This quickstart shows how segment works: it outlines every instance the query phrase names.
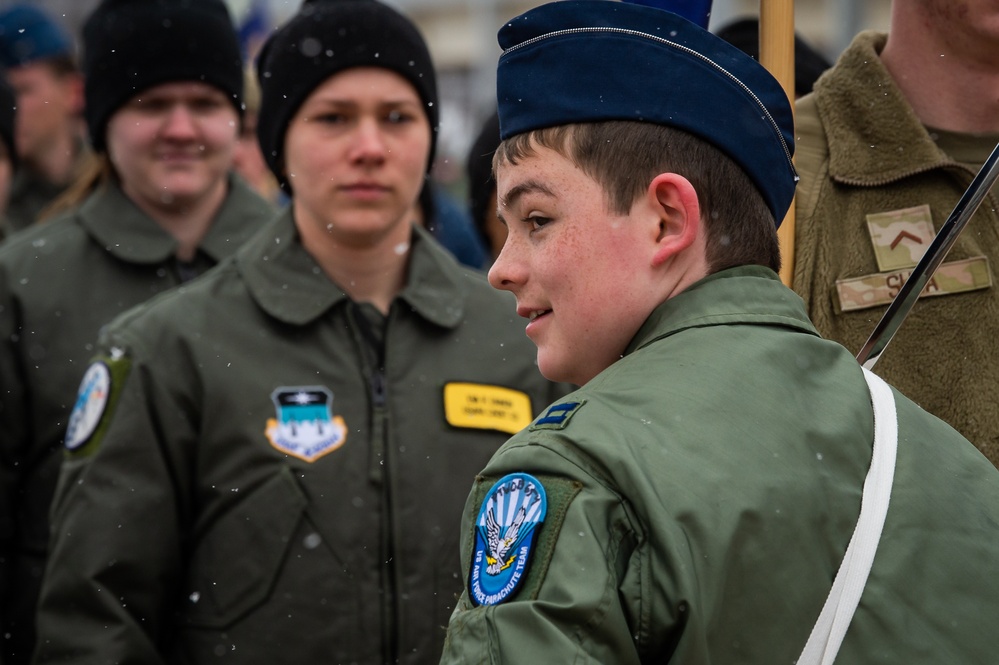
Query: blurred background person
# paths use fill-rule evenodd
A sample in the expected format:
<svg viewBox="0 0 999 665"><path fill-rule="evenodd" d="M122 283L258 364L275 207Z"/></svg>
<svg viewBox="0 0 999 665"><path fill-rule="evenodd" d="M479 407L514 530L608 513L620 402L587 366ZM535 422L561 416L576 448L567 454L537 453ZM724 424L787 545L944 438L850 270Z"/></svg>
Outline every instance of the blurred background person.
<svg viewBox="0 0 999 665"><path fill-rule="evenodd" d="M234 153L233 168L261 197L278 207L285 205L288 199L281 189L277 180L271 172L262 154L257 136L257 126L261 97L260 89L253 66L246 66L244 73L244 110L240 136Z"/></svg>
<svg viewBox="0 0 999 665"><path fill-rule="evenodd" d="M32 648L34 609L47 554L49 505L55 487L73 401L101 327L123 310L198 276L235 251L273 212L272 208L230 172L238 138L242 98L243 68L234 27L222 0L106 0L92 13L83 31L86 115L90 138L99 156L100 169L64 194L67 210L52 220L20 232L0 245L0 542L0 642L4 665L27 662Z"/></svg>
<svg viewBox="0 0 999 665"><path fill-rule="evenodd" d="M468 183L468 204L473 225L487 250L489 266L498 257L507 236L506 226L500 221L497 215L496 184L492 166L493 157L500 142L500 132L498 114L494 111L484 122L470 149L466 158L466 176Z"/></svg>
<svg viewBox="0 0 999 665"><path fill-rule="evenodd" d="M485 266L486 254L485 247L474 229L467 213L446 190L442 185L433 180L432 175L427 180L411 212L412 223L424 226L439 243L443 246L462 264L475 269L481 269Z"/></svg>
<svg viewBox="0 0 999 665"><path fill-rule="evenodd" d="M796 32L794 40L795 96L800 97L811 92L815 82L822 73L832 66L831 62ZM759 39L760 25L758 17L743 17L727 23L715 31L716 35L759 61L760 55Z"/></svg>
<svg viewBox="0 0 999 665"><path fill-rule="evenodd" d="M14 93L4 78L0 74L0 242L4 237L5 227L4 218L12 179L17 167L18 161L14 141L14 127L16 115L16 101Z"/></svg>
<svg viewBox="0 0 999 665"><path fill-rule="evenodd" d="M6 215L8 231L20 230L35 222L47 207L86 168L89 156L82 119L83 97L83 80L75 60L73 43L70 37L50 15L33 4L19 3L0 10L0 65L16 95L19 111L15 125L15 142L21 166L13 182Z"/></svg>
<svg viewBox="0 0 999 665"><path fill-rule="evenodd" d="M106 328L72 417L59 493L53 505L53 546L40 606L37 664L52 662L215 663L226 655L244 663L437 665L449 616L460 589L459 520L468 485L497 448L567 388L544 380L510 295L491 289L484 275L461 265L410 217L431 168L440 110L434 67L422 36L408 18L377 0L312 0L271 37L259 61L262 98L258 129L263 156L291 198L290 205L227 262L195 282L121 316Z"/></svg>

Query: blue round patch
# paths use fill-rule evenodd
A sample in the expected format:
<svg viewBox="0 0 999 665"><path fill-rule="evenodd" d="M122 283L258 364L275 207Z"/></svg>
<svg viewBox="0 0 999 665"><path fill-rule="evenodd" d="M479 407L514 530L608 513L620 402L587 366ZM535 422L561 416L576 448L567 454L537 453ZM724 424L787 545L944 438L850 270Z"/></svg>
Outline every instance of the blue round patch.
<svg viewBox="0 0 999 665"><path fill-rule="evenodd" d="M111 391L111 375L108 366L102 362L95 362L89 367L84 376L80 386L74 408L70 416L65 437L65 447L69 450L75 450L84 444L95 432L105 411Z"/></svg>
<svg viewBox="0 0 999 665"><path fill-rule="evenodd" d="M528 474L514 473L502 478L494 484L484 499L476 521L476 537L469 583L472 600L478 605L496 605L508 599L518 588L526 572L538 527L544 520L547 509L547 498L541 482Z"/></svg>

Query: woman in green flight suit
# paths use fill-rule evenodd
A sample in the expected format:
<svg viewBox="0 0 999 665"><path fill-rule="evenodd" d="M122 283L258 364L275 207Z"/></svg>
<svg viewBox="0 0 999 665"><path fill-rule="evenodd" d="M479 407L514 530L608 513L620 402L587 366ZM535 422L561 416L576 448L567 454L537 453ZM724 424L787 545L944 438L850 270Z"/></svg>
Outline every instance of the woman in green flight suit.
<svg viewBox="0 0 999 665"><path fill-rule="evenodd" d="M491 289L483 275L460 266L408 217L432 161L439 106L432 63L423 39L408 18L374 0L309 1L268 41L257 65L263 91L258 130L264 156L292 199L288 210L209 276L119 317L104 333L98 358L88 371L66 442L70 451L54 504L53 551L42 594L36 662L107 657L123 662L213 663L226 654L243 663L437 663L449 614L461 589L457 526L468 485L498 446L563 390L540 376L531 346L507 296Z"/></svg>
<svg viewBox="0 0 999 665"><path fill-rule="evenodd" d="M8 238L0 249L0 599L0 647L4 664L28 662L33 641L32 619L48 546L48 511L57 480L63 440L74 398L101 327L126 309L201 274L234 251L274 213L271 207L229 174L241 117L242 69L238 38L222 0L147 2L105 0L88 19L83 36L87 126L103 170L77 185L64 215Z"/></svg>

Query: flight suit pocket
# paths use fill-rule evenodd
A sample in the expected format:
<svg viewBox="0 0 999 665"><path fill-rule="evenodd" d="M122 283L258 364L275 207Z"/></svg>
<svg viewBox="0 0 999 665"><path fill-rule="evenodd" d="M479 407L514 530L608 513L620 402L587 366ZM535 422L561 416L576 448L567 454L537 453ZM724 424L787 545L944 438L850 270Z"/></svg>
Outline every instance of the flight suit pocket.
<svg viewBox="0 0 999 665"><path fill-rule="evenodd" d="M265 601L270 594L294 533L303 518L307 499L289 469L283 467L281 472L258 488L215 523L196 547L191 558L181 623L190 627L221 628L229 626Z"/></svg>

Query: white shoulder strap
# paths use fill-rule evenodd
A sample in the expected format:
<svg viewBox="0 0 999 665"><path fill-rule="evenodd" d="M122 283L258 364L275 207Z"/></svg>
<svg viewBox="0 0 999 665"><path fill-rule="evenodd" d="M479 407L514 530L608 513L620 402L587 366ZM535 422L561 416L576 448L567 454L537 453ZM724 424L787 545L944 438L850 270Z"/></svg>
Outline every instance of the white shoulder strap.
<svg viewBox="0 0 999 665"><path fill-rule="evenodd" d="M838 652L865 587L885 521L893 482L897 447L898 426L894 399L890 386L867 369L862 369L870 390L874 414L874 441L872 462L864 484L860 516L826 602L796 665L832 665Z"/></svg>

